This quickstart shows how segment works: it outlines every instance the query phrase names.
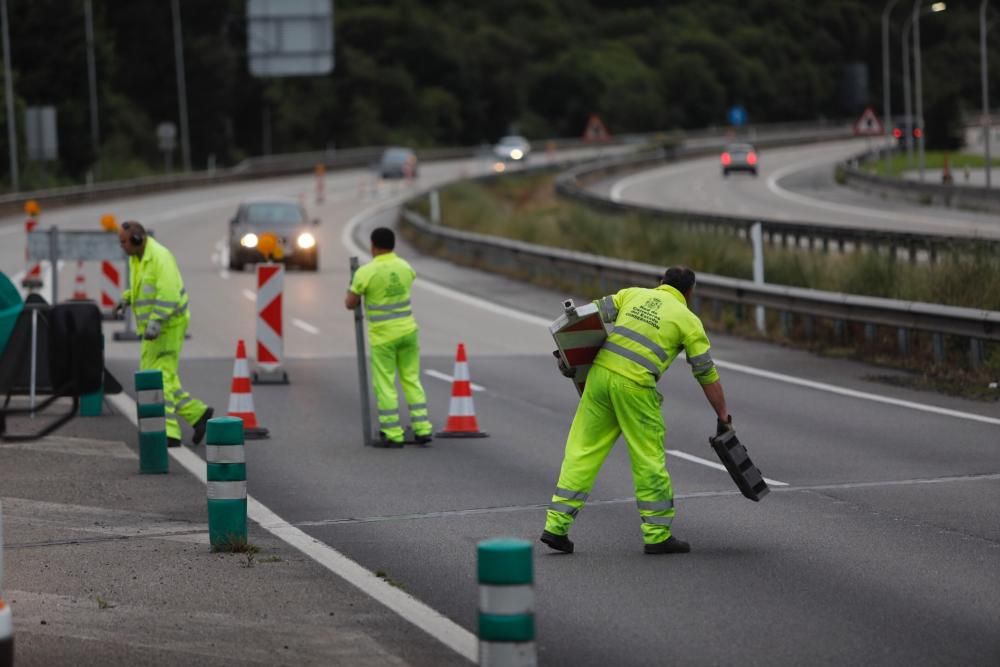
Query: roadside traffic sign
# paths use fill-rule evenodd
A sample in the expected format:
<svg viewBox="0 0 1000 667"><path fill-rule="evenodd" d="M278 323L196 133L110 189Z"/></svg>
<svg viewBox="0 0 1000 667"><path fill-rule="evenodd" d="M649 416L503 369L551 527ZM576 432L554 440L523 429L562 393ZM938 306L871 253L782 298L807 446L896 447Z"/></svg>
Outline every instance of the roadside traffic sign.
<svg viewBox="0 0 1000 667"><path fill-rule="evenodd" d="M748 115L746 109L741 105L737 105L730 108L727 113L727 118L730 124L737 127L745 125L748 119Z"/></svg>
<svg viewBox="0 0 1000 667"><path fill-rule="evenodd" d="M591 114L588 119L583 135L584 141L608 141L610 138L610 134L601 119L597 114Z"/></svg>
<svg viewBox="0 0 1000 667"><path fill-rule="evenodd" d="M867 107L857 121L853 124L853 134L856 136L881 136L884 132L884 128L881 122L871 107Z"/></svg>

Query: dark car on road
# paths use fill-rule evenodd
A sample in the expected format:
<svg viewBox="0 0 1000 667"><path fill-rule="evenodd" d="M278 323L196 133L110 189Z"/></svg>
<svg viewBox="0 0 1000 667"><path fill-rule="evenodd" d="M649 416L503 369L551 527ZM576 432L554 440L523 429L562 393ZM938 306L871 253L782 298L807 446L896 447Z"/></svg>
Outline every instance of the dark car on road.
<svg viewBox="0 0 1000 667"><path fill-rule="evenodd" d="M318 251L315 226L319 224L318 220L310 221L303 206L294 199L273 198L245 200L229 223L229 267L234 270L242 270L246 264L261 262L265 259L263 250L269 251L273 260L315 272L318 268Z"/></svg>
<svg viewBox="0 0 1000 667"><path fill-rule="evenodd" d="M757 175L758 159L758 155L756 150L753 145L746 143L734 143L726 146L720 157L720 160L723 176L728 176L730 172L737 171L743 171L751 173L755 176Z"/></svg>
<svg viewBox="0 0 1000 667"><path fill-rule="evenodd" d="M393 147L385 150L382 155L378 167L382 179L403 178L416 178L418 174L418 162L415 154L411 149L399 147Z"/></svg>

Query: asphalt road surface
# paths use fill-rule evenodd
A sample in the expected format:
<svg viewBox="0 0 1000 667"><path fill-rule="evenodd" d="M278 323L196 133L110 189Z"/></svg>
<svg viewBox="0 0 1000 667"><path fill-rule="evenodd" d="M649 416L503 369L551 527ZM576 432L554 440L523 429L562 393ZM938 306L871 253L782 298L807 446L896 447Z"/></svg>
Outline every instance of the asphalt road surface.
<svg viewBox="0 0 1000 667"><path fill-rule="evenodd" d="M254 275L226 271L221 243L237 200L250 194L302 195L319 218L320 272L287 274L284 297L286 367L292 384L253 388L258 418L272 432L271 440L247 442L249 493L278 516L395 584L474 634L477 599L474 547L481 539L511 535L534 541L538 651L543 665L779 664L996 665L1000 660L1000 532L1000 409L996 403L976 403L871 383L866 376L887 371L711 333L736 428L774 489L759 505L741 498L706 444L715 419L685 364L679 363L661 382L667 426L667 461L677 495L676 533L694 546L691 555L644 556L627 455L621 443L609 457L572 532L578 553L559 556L537 543L577 398L574 390L554 369L545 322L557 316L563 293L529 287L420 256L403 245L400 249L421 275L412 298L421 329L425 386L436 427L446 418L456 344L467 344L479 423L489 438L436 440L431 447L385 450L362 447L353 320L342 304L349 277L348 258L367 228L393 216L370 214L375 207L391 208L392 184L379 200L364 188L369 175L355 171L328 174L326 203L312 204L312 179L304 176L134 198L43 213L43 225L95 229L103 212L144 220L177 256L191 299L192 323L180 373L187 389L225 412L237 338L254 339ZM750 188L820 148L767 151L760 179L729 178L726 187ZM0 267L13 274L23 269L22 238L13 219L0 224ZM108 367L127 384L137 365L137 345L110 342ZM477 162L424 164L422 185L474 172ZM784 204L761 197L753 206L775 217Z"/></svg>
<svg viewBox="0 0 1000 667"><path fill-rule="evenodd" d="M660 207L738 216L757 216L762 218L850 227L870 228L904 232L1000 238L1000 224L995 214L922 206L916 203L899 202L861 193L837 184L833 177L833 164L859 154L866 149L866 140L850 140L802 146L761 150L757 177L747 173L732 173L726 179L722 176L718 155L678 163L595 184L592 188L616 200Z"/></svg>

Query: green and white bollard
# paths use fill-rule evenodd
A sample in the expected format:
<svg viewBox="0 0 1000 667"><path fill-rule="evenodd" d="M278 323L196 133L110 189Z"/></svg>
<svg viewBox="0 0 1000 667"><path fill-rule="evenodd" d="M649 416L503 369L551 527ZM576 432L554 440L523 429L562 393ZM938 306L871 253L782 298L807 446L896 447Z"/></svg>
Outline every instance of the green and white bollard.
<svg viewBox="0 0 1000 667"><path fill-rule="evenodd" d="M486 667L535 667L537 663L535 643L532 545L527 541L508 537L482 541L478 545L479 612L479 665Z"/></svg>
<svg viewBox="0 0 1000 667"><path fill-rule="evenodd" d="M209 419L207 426L206 443L208 513L210 541L213 548L247 541L247 501L246 474L243 421L232 416Z"/></svg>
<svg viewBox="0 0 1000 667"><path fill-rule="evenodd" d="M80 396L79 417L97 417L102 416L104 396L103 386L96 391L88 394L83 394ZM104 340L102 335L102 350L104 346Z"/></svg>
<svg viewBox="0 0 1000 667"><path fill-rule="evenodd" d="M168 463L165 409L162 372L158 370L144 370L135 373L135 387L137 399L137 415L138 419L140 474L163 474L168 472Z"/></svg>

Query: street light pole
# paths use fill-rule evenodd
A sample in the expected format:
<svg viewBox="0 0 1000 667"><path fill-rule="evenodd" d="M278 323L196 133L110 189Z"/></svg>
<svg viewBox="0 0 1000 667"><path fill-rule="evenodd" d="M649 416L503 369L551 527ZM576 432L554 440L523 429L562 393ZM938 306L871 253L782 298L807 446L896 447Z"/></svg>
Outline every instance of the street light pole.
<svg viewBox="0 0 1000 667"><path fill-rule="evenodd" d="M912 26L912 16L908 16L904 23L902 35L903 86L905 122L903 126L904 131L907 157L907 169L913 169L913 120L911 86L910 55L910 34Z"/></svg>
<svg viewBox="0 0 1000 667"><path fill-rule="evenodd" d="M99 172L99 153L100 143L96 71L92 0L85 0L84 6L85 12L85 24L88 70L88 77L90 97L90 118L92 147L95 163L95 171Z"/></svg>
<svg viewBox="0 0 1000 667"><path fill-rule="evenodd" d="M889 175L893 123L891 111L891 79L889 45L890 36L889 29L890 12L899 0L889 0L883 11L881 19L882 37L883 83L883 116L885 140L884 151L885 175Z"/></svg>
<svg viewBox="0 0 1000 667"><path fill-rule="evenodd" d="M181 145L184 170L189 172L191 168L191 161L189 137L185 74L183 55L183 41L181 31L180 13L178 4L178 0L172 0L171 5L173 27L175 58L175 64L178 92L179 116L179 123L181 131Z"/></svg>
<svg viewBox="0 0 1000 667"><path fill-rule="evenodd" d="M988 28L986 18L988 0L982 0L980 7L980 36L982 107L982 121L985 144L985 185L988 190L991 186L991 120L989 107L988 76L987 34Z"/></svg>
<svg viewBox="0 0 1000 667"><path fill-rule="evenodd" d="M920 40L920 7L922 0L915 0L912 8L913 22L914 64L914 92L916 100L916 122L920 132L918 139L918 166L920 182L924 182L925 162L925 147L924 140L925 132L923 114L922 91L922 74Z"/></svg>
<svg viewBox="0 0 1000 667"><path fill-rule="evenodd" d="M13 91L7 4L6 0L0 0L0 11L2 22L2 36L5 71L5 90L9 151L9 159L11 175L11 187L14 192L19 191L19 171L17 149L18 151Z"/></svg>

